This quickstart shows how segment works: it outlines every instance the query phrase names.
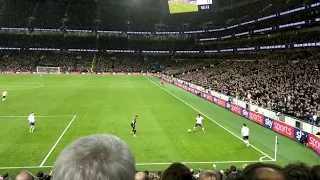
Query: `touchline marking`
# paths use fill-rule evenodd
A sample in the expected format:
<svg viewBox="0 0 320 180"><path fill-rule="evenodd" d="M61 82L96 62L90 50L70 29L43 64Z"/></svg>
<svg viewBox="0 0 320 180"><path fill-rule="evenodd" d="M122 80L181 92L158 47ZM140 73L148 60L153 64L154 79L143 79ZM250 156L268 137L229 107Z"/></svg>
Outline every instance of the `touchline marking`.
<svg viewBox="0 0 320 180"><path fill-rule="evenodd" d="M4 170L15 169L30 169L45 168L50 168L48 167L42 166L44 167L36 166L21 166L19 167L0 167L0 170Z"/></svg>
<svg viewBox="0 0 320 180"><path fill-rule="evenodd" d="M252 160L250 161L220 161L204 162L180 162L183 164L221 164L238 163L253 163L260 162L262 161ZM172 163L166 162L162 163L139 163L135 164L138 166L151 165L169 165L173 163L171 162ZM273 160L263 160L263 162L268 162Z"/></svg>
<svg viewBox="0 0 320 180"><path fill-rule="evenodd" d="M33 86L35 87L30 86L32 87L24 86L13 86L13 88L6 88L0 87L0 90L8 90L12 91L21 90L28 90L42 88L45 86L42 84L36 84L39 86ZM2 86L4 86L3 84Z"/></svg>
<svg viewBox="0 0 320 180"><path fill-rule="evenodd" d="M274 162L273 160L269 160L257 161L250 160L252 161L221 161L203 162L180 162L183 164L221 164L238 163L249 163L266 162ZM53 168L53 166L21 166L19 167L0 167L0 170L19 169L31 169L48 168ZM136 166L144 166L161 165L169 165L173 163L171 162L166 162L160 163L161 162L157 163L137 163Z"/></svg>
<svg viewBox="0 0 320 180"><path fill-rule="evenodd" d="M36 118L46 118L53 117L51 118L60 117L73 117L77 115L54 115L52 116L36 116ZM25 117L29 117L27 116L1 116L0 114L0 118L14 118Z"/></svg>
<svg viewBox="0 0 320 180"><path fill-rule="evenodd" d="M40 165L40 167L42 167L51 154L58 144L62 138L73 122L77 116L73 116L72 120L71 120L60 136L56 142L46 156Z"/></svg>
<svg viewBox="0 0 320 180"><path fill-rule="evenodd" d="M195 108L186 102L169 91L161 86L150 79L148 78L149 77L143 76L151 82L165 91L174 97L179 100L183 103L191 108L204 116L213 122L217 125L231 134L242 141L242 138L238 136L223 126L219 123L214 120L200 111ZM267 157L271 160L275 160L268 155L254 146L252 145L249 146L251 147L262 154L266 157Z"/></svg>
<svg viewBox="0 0 320 180"><path fill-rule="evenodd" d="M153 88L156 86L44 86L44 88Z"/></svg>

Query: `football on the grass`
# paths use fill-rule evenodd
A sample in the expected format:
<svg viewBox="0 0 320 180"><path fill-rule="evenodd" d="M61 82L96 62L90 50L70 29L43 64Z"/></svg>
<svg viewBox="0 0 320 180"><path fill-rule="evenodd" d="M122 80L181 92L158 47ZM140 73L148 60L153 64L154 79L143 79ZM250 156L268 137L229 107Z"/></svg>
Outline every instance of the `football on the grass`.
<svg viewBox="0 0 320 180"><path fill-rule="evenodd" d="M191 129L188 129L188 133L192 132L191 131Z"/></svg>

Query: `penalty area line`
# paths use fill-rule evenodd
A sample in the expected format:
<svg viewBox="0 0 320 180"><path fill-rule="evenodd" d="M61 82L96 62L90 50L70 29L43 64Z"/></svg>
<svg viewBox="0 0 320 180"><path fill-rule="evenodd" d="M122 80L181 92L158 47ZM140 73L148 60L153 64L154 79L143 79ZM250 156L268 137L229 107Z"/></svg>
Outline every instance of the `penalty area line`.
<svg viewBox="0 0 320 180"><path fill-rule="evenodd" d="M42 167L49 157L60 141L71 125L77 116L75 115L66 127L62 133L53 146L46 156L43 160L39 166L40 167Z"/></svg>
<svg viewBox="0 0 320 180"><path fill-rule="evenodd" d="M231 134L232 135L236 137L237 138L242 141L242 138L238 136L234 133L229 130L216 121L211 118L200 111L191 105L175 95L175 94L172 93L155 82L153 81L149 78L145 76L144 77L152 83L161 88L161 89L165 91L172 96L183 103L184 104L188 106L197 112L201 114L214 123ZM274 159L272 158L268 155L259 149L252 145L249 146L251 147L260 153L272 160Z"/></svg>
<svg viewBox="0 0 320 180"><path fill-rule="evenodd" d="M183 164L190 164L188 165L197 164L224 164L241 163L251 163L266 162L270 162L273 160L265 160L259 161L250 160L246 161L221 161L203 162L180 162ZM53 166L21 166L19 167L0 167L0 170L19 169L32 169L49 168L53 168ZM147 166L164 165L169 165L173 163L174 162L160 162L156 163L137 163L136 166Z"/></svg>

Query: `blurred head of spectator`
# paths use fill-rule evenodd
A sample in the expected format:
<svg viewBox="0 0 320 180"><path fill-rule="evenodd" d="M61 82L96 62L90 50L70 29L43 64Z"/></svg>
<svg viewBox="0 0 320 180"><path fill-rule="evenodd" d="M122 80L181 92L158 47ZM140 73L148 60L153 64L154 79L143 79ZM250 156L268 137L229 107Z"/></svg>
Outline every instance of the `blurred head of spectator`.
<svg viewBox="0 0 320 180"><path fill-rule="evenodd" d="M236 180L279 180L285 180L286 178L282 168L276 165L272 164L257 163L248 166L244 169L240 176L237 177Z"/></svg>
<svg viewBox="0 0 320 180"><path fill-rule="evenodd" d="M181 163L173 163L163 172L161 180L193 180L192 175L189 168L184 165Z"/></svg>
<svg viewBox="0 0 320 180"><path fill-rule="evenodd" d="M312 178L310 179L315 180L319 180L320 178L320 165L314 165L311 169L311 174Z"/></svg>
<svg viewBox="0 0 320 180"><path fill-rule="evenodd" d="M237 168L235 166L231 166L229 171L226 172L227 177L230 178L236 178L236 177L238 174Z"/></svg>
<svg viewBox="0 0 320 180"><path fill-rule="evenodd" d="M7 173L3 173L2 175L1 173L0 180L6 180L8 178L9 174Z"/></svg>
<svg viewBox="0 0 320 180"><path fill-rule="evenodd" d="M288 165L284 167L284 171L287 178L287 179L294 180L310 180L311 178L311 168L305 164L303 163L295 163L293 164L288 164Z"/></svg>
<svg viewBox="0 0 320 180"><path fill-rule="evenodd" d="M54 165L53 174L53 180L61 180L65 179L74 180L102 179L107 180L133 180L135 177L135 159L127 144L116 136L101 134L99 135L92 135L80 138L64 149L59 156L56 161Z"/></svg>
<svg viewBox="0 0 320 180"><path fill-rule="evenodd" d="M149 180L149 178L148 174L147 174L144 172L138 172L137 174L136 172L135 179L136 180Z"/></svg>
<svg viewBox="0 0 320 180"><path fill-rule="evenodd" d="M34 177L30 172L26 171L22 171L17 175L16 180L34 180L35 178Z"/></svg>
<svg viewBox="0 0 320 180"><path fill-rule="evenodd" d="M200 180L220 180L220 175L215 172L211 171L205 171L201 173L200 172L199 179Z"/></svg>

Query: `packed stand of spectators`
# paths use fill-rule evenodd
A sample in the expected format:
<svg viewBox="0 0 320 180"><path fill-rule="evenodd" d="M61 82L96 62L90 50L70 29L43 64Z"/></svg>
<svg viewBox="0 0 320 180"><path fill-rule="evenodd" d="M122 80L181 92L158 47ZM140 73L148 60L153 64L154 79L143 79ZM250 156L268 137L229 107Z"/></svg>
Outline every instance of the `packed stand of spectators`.
<svg viewBox="0 0 320 180"><path fill-rule="evenodd" d="M28 56L30 55L23 53L19 53L21 54L0 54L0 70L4 71L8 70L17 72L18 71L30 71L34 69L35 64L37 60L34 56Z"/></svg>
<svg viewBox="0 0 320 180"><path fill-rule="evenodd" d="M182 72L177 77L189 82L203 86L213 90L244 100L249 101L260 106L296 117L307 120L312 124L320 125L320 96L319 92L320 80L320 62L319 60L320 54L313 54L308 60L302 57L309 57L302 53L288 54L283 53L269 56L270 60L267 58L262 61L248 60L246 61L242 60L238 61L230 60L217 61L211 62L211 66L203 68L193 69L191 67L189 72Z"/></svg>
<svg viewBox="0 0 320 180"><path fill-rule="evenodd" d="M84 137L78 139L66 147L64 149L57 158L52 171L49 173L40 172L34 175L27 171L22 171L16 176L16 180L61 180L65 179L74 180L102 180L106 179L113 180L253 180L257 179L276 180L290 180L294 179L307 180L320 180L320 165L315 165L311 167L301 162L289 164L283 167L274 164L258 163L248 165L244 164L242 168L238 169L235 165L226 170L218 169L213 163L213 169L207 170L200 169L196 172L181 163L173 163L166 169L162 172L152 173L148 171L136 171L135 158L128 145L122 140L116 136L104 134L97 134ZM0 176L0 180L9 180L10 176L6 172Z"/></svg>
<svg viewBox="0 0 320 180"><path fill-rule="evenodd" d="M189 71L182 71L177 77L189 82L200 85L213 90L250 102L269 109L303 119L308 120L311 124L320 125L320 94L319 90L320 84L320 68L319 53L298 52L300 53L282 53L267 56L264 60L257 61L254 59L242 60L238 61L230 60L212 61L210 66L194 69L195 64L189 68ZM183 69L186 70L187 66ZM169 69L168 73L171 74Z"/></svg>
<svg viewBox="0 0 320 180"><path fill-rule="evenodd" d="M166 73L169 74L173 75L185 72L188 70L202 69L202 68L207 66L211 64L213 62L209 60L203 60L199 59L201 60L176 60L173 62L169 63L165 70Z"/></svg>
<svg viewBox="0 0 320 180"><path fill-rule="evenodd" d="M96 54L98 55L83 53L42 53L27 52L23 53L2 53L0 57L0 72L9 71L17 72L22 71L28 71L35 72L37 66L48 67L60 67L60 72L89 72L92 70L95 72L133 72L160 71L167 66L170 57L166 56L152 57L150 58L146 56L140 55L114 55Z"/></svg>
<svg viewBox="0 0 320 180"><path fill-rule="evenodd" d="M150 58L138 55L127 56L123 55L125 56L117 55L119 56L101 56L97 57L97 60L95 64L94 69L96 72L147 72L156 71L164 67L164 65L166 62L166 58Z"/></svg>
<svg viewBox="0 0 320 180"><path fill-rule="evenodd" d="M28 71L35 72L37 66L50 67L60 67L60 71L65 72L77 71L78 72L88 72L91 67L93 59L93 55L76 53L71 54L61 53L38 53L27 52L23 53L1 53L0 60L0 71L11 71L15 72L22 71Z"/></svg>

